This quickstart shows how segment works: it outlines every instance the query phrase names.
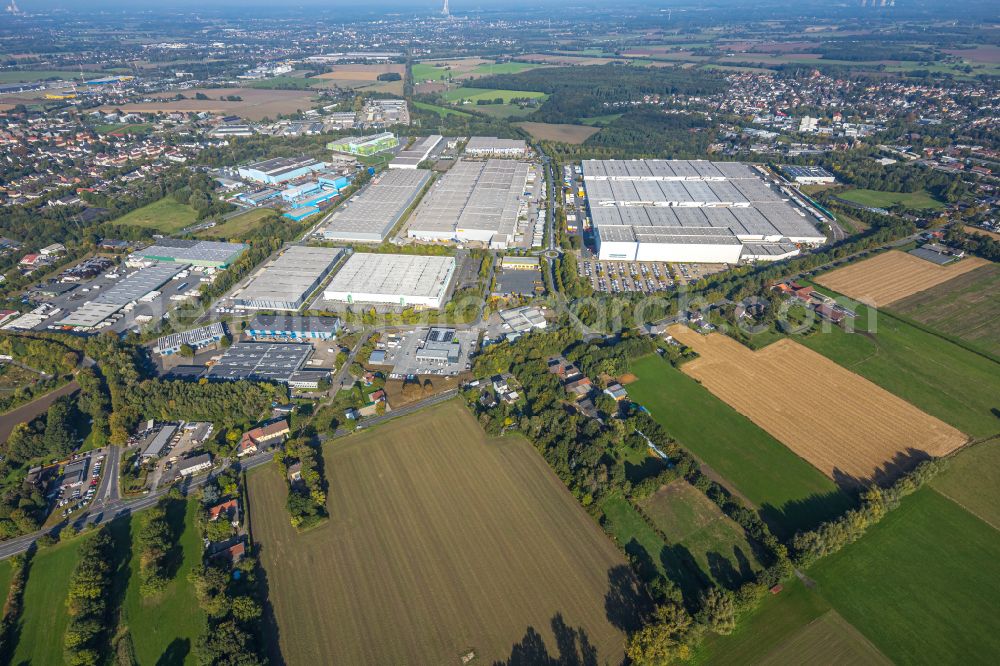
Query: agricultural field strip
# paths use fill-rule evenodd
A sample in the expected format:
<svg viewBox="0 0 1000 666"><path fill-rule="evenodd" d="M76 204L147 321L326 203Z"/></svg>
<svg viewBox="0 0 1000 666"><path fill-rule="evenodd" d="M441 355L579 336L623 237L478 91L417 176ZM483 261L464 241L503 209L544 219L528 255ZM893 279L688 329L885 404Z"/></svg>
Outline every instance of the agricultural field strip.
<svg viewBox="0 0 1000 666"><path fill-rule="evenodd" d="M472 645L481 657L502 658L530 624L545 635L550 617L560 611L571 626L586 625L592 642L606 656L621 650L622 635L606 625L595 635L595 625L605 622L603 605L608 569L625 562L592 522L577 506L525 441L487 442L463 406L453 402L328 448L326 467L331 485L331 521L302 535L295 534L283 512L284 484L271 468L251 476L251 492L261 494L251 505L257 537L261 541L286 657L291 662L337 660L395 662L419 655L430 664L454 657ZM293 574L303 566L315 574L306 581ZM498 541L498 535L514 533L517 538ZM538 613L558 599L561 605Z"/></svg>
<svg viewBox="0 0 1000 666"><path fill-rule="evenodd" d="M910 319L935 331L955 337L982 348L996 357L1000 357L1000 299L996 298L1000 290L1000 265L991 263L953 278L943 283L894 302L890 308L891 312Z"/></svg>
<svg viewBox="0 0 1000 666"><path fill-rule="evenodd" d="M968 257L947 266L940 266L898 250L891 250L875 257L831 271L814 279L817 283L859 301L878 307L885 307L903 298L945 282L955 277L989 264L986 260L975 257Z"/></svg>
<svg viewBox="0 0 1000 666"><path fill-rule="evenodd" d="M856 628L848 622L834 610L831 610L811 622L780 644L759 662L759 666L782 666L786 664L822 664L820 663L885 666L893 663Z"/></svg>
<svg viewBox="0 0 1000 666"><path fill-rule="evenodd" d="M683 371L770 433L794 452L836 481L844 475L862 481L877 477L896 456L908 454L942 456L962 446L968 440L964 434L863 378L845 369L823 356L787 339L779 341L760 351L753 352L726 336L717 333L703 336L683 326L673 325L670 334L699 353L701 357L685 364Z"/></svg>

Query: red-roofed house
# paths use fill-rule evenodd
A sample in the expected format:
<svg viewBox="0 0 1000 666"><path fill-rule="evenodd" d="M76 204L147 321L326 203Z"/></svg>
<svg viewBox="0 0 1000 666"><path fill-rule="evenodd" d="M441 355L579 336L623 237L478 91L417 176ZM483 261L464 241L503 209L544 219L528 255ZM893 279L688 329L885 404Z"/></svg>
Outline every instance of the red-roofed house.
<svg viewBox="0 0 1000 666"><path fill-rule="evenodd" d="M263 445L271 441L278 440L289 434L290 430L286 420L281 420L261 427L255 428L244 434L238 446L237 453L238 458L247 455L252 455L258 452Z"/></svg>
<svg viewBox="0 0 1000 666"><path fill-rule="evenodd" d="M209 509L209 521L215 521L222 516L227 517L230 521L234 521L238 519L239 504L237 499L233 499L214 506Z"/></svg>

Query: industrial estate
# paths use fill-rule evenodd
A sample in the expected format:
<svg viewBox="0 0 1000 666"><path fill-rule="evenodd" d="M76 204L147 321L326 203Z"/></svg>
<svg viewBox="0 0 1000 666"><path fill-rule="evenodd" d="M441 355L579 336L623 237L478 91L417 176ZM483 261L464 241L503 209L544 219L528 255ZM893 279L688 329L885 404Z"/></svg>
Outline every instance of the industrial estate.
<svg viewBox="0 0 1000 666"><path fill-rule="evenodd" d="M0 664L524 664L992 664L1000 661L1000 403L1000 179L1000 33L993 4L905 6L891 2L787 6L703 3L454 6L274 7L119 7L97 0L92 6L6 7L0 37L0 473Z"/></svg>

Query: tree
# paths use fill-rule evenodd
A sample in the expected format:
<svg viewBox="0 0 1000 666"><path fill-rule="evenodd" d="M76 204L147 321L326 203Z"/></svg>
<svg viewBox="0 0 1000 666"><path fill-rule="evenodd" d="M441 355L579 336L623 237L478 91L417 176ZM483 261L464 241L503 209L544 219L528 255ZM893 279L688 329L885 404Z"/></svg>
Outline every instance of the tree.
<svg viewBox="0 0 1000 666"><path fill-rule="evenodd" d="M735 628L736 620L735 604L731 593L714 586L707 593L703 593L701 599L701 609L698 615L698 621L711 631L721 635L730 635Z"/></svg>
<svg viewBox="0 0 1000 666"><path fill-rule="evenodd" d="M671 602L658 607L655 614L655 620L633 635L629 643L626 654L636 666L664 666L678 660L687 660L691 653L690 643L693 636L693 623L690 616L681 605Z"/></svg>
<svg viewBox="0 0 1000 666"><path fill-rule="evenodd" d="M195 355L195 351L193 347L189 344L186 343L181 345L178 353L182 356L189 358L191 358Z"/></svg>

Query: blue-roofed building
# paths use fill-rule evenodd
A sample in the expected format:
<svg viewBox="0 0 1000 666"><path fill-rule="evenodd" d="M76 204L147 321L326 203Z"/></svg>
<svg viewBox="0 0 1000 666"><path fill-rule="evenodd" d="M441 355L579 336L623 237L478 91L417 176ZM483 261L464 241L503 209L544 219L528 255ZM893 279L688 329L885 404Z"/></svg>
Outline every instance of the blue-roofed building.
<svg viewBox="0 0 1000 666"><path fill-rule="evenodd" d="M339 191L349 186L350 182L348 178L343 176L334 178L330 176L320 176L318 179L319 184L325 187L332 187Z"/></svg>
<svg viewBox="0 0 1000 666"><path fill-rule="evenodd" d="M297 340L302 339L312 339L327 340L334 339L342 326L341 319L334 317L329 317L282 315L273 316L258 315L248 325L245 333L256 339L264 338Z"/></svg>
<svg viewBox="0 0 1000 666"><path fill-rule="evenodd" d="M254 163L238 169L238 173L241 178L272 185L276 185L300 178L316 172L324 171L329 165L309 157L298 157L294 158L280 157Z"/></svg>
<svg viewBox="0 0 1000 666"><path fill-rule="evenodd" d="M294 221L300 221L316 213L320 212L320 209L314 206L309 206L301 208L295 208L283 214L284 216Z"/></svg>

